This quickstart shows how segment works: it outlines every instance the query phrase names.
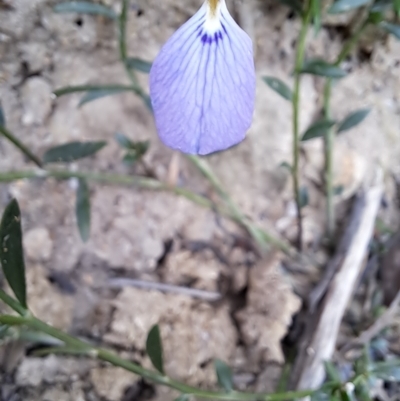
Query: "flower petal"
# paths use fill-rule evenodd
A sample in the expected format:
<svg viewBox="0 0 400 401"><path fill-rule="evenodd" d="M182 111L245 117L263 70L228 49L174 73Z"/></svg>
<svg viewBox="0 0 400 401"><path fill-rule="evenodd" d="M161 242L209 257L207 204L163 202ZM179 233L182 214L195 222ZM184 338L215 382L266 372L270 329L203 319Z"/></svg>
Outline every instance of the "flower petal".
<svg viewBox="0 0 400 401"><path fill-rule="evenodd" d="M154 62L150 74L150 90L158 134L165 145L189 154L207 154L228 148L243 140L252 120L255 94L255 74L251 39L236 23L230 15L223 0L207 0L196 14L177 30L164 46Z"/></svg>

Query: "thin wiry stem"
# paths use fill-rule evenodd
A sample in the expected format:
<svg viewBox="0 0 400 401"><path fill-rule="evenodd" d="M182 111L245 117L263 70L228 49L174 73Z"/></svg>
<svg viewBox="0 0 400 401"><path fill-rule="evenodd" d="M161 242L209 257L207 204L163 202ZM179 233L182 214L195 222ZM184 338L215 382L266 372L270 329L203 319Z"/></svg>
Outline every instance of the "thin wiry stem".
<svg viewBox="0 0 400 401"><path fill-rule="evenodd" d="M307 396L313 394L315 390L309 390L270 394L259 394L239 392L233 391L228 393L224 392L203 390L174 380L163 374L146 368L122 358L116 354L102 348L93 346L86 342L80 340L51 326L31 315L29 311L23 308L21 305L17 306L18 302L10 297L0 289L0 297L6 304L19 313L23 311L22 316L6 315L0 315L0 324L11 326L25 326L61 341L65 345L47 350L56 353L72 354L95 358L107 362L136 374L154 383L166 386L176 390L184 394L189 394L201 398L219 400L246 401L277 401L290 400Z"/></svg>
<svg viewBox="0 0 400 401"><path fill-rule="evenodd" d="M324 137L325 165L325 188L327 203L326 209L327 219L327 235L329 239L332 239L335 231L335 219L334 204L333 200L334 196L333 179L333 162L334 142L335 132L333 127L329 129ZM368 25L369 22L367 18L348 40L344 45L334 64L338 67L351 51ZM332 87L332 79L328 78L325 83L323 95L323 102L324 116L327 120L331 119L330 103Z"/></svg>
<svg viewBox="0 0 400 401"><path fill-rule="evenodd" d="M300 192L300 186L299 155L300 145L299 131L300 103L301 71L304 61L306 36L311 19L312 9L310 1L306 1L305 6L305 12L302 18L302 24L297 45L295 62L294 83L294 88L292 101L293 117L292 115L293 138L293 166L292 171L294 191L294 196L296 203L298 228L297 245L298 249L302 250L302 242L303 232Z"/></svg>
<svg viewBox="0 0 400 401"><path fill-rule="evenodd" d="M38 157L32 153L29 149L10 132L4 127L5 126L0 125L0 134L3 136L17 147L25 156L39 167L43 166L42 165L42 162L39 157Z"/></svg>
<svg viewBox="0 0 400 401"><path fill-rule="evenodd" d="M144 189L166 191L182 196L198 205L212 210L216 210L220 214L233 220L247 230L251 236L259 245L265 247L269 243L290 256L294 255L293 249L284 241L275 237L258 227L241 213L237 208L226 207L222 207L215 204L206 197L197 194L185 188L169 185L152 178L114 174L64 170L58 169L40 169L35 171L12 171L0 174L0 182L9 182L21 179L25 179L46 178L51 177L61 179L78 178L105 184L135 186Z"/></svg>

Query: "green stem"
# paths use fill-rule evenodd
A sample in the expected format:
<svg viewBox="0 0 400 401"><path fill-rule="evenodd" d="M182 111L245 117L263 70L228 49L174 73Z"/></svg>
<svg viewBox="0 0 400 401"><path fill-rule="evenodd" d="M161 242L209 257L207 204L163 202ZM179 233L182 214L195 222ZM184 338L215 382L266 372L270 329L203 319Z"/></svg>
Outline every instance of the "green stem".
<svg viewBox="0 0 400 401"><path fill-rule="evenodd" d="M0 134L2 135L17 147L24 154L34 163L39 167L42 167L42 161L35 155L21 142L8 131L4 126L0 125Z"/></svg>
<svg viewBox="0 0 400 401"><path fill-rule="evenodd" d="M80 354L85 356L89 355L103 361L109 362L114 365L136 374L154 383L166 386L185 394L190 394L202 398L220 400L245 401L279 401L290 400L307 396L313 394L315 390L309 390L288 392L271 394L257 394L238 392L234 391L229 393L213 391L203 390L185 384L172 379L156 371L150 370L122 358L116 354L101 348L94 347L89 344L64 333L34 317L22 317L16 316L0 315L0 323L11 325L25 325L29 327L42 332L64 342L68 355L74 348L76 354Z"/></svg>
<svg viewBox="0 0 400 401"><path fill-rule="evenodd" d="M302 24L297 45L295 61L294 86L292 104L293 113L292 118L293 140L293 165L292 172L294 191L294 196L296 203L298 228L297 245L298 249L302 250L302 239L303 235L301 203L300 194L299 152L300 148L299 127L299 120L300 112L299 108L300 100L301 75L300 71L303 65L305 52L306 37L312 14L312 8L309 0L307 1L305 7L305 13L302 18Z"/></svg>
<svg viewBox="0 0 400 401"><path fill-rule="evenodd" d="M26 316L29 312L16 300L10 296L4 291L0 288L0 300L1 300L9 306L15 311L22 316Z"/></svg>
<svg viewBox="0 0 400 401"><path fill-rule="evenodd" d="M281 250L288 255L294 256L293 249L286 243L256 226L244 215L233 201L205 160L197 156L189 155L187 157L204 176L208 180L224 202L226 203L230 211L230 217L239 224L246 229L262 251L266 249L266 245L270 244Z"/></svg>
<svg viewBox="0 0 400 401"><path fill-rule="evenodd" d="M155 179L133 176L103 173L83 172L75 172L67 170L57 170L20 171L11 171L6 173L0 174L0 182L9 182L21 179L46 178L51 177L59 179L63 179L78 178L105 184L114 184L136 186L144 189L155 190L163 190L171 192L184 197L201 206L211 208L214 206L211 201L204 197L184 188L170 186Z"/></svg>
<svg viewBox="0 0 400 401"><path fill-rule="evenodd" d="M233 220L245 228L256 242L265 247L265 243L268 242L289 255L294 256L293 249L285 242L275 237L258 227L240 212L236 205L231 204L229 208L219 207L208 199L189 190L184 188L172 186L151 178L102 173L84 172L75 172L67 170L45 170L41 169L36 171L13 171L0 174L0 182L9 182L21 179L25 179L46 178L51 177L59 179L79 178L100 183L113 185L117 184L121 185L136 186L145 189L167 191L183 197L200 206L210 209L216 209L220 214Z"/></svg>
<svg viewBox="0 0 400 401"><path fill-rule="evenodd" d="M327 235L330 240L333 239L335 228L334 196L333 179L333 162L334 142L335 132L333 127L329 129L324 137L325 165L325 188L327 203L326 209L327 217ZM369 22L367 18L357 29L349 40L345 43L334 64L338 67L351 51L368 25ZM327 120L331 119L330 105L332 86L332 79L330 78L325 81L323 102L324 116Z"/></svg>
<svg viewBox="0 0 400 401"><path fill-rule="evenodd" d="M127 25L129 5L129 0L122 0L122 8L121 13L119 19L119 46L120 58L131 81L136 90L138 95L143 95L143 91L140 86L137 78L133 70L129 66L127 60L128 60L127 49L126 27Z"/></svg>

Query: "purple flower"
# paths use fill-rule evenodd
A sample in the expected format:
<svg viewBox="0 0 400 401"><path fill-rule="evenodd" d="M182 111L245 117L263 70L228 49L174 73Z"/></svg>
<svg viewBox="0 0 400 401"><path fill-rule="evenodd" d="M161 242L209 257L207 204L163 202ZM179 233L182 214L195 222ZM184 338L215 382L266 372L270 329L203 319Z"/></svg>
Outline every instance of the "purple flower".
<svg viewBox="0 0 400 401"><path fill-rule="evenodd" d="M252 43L248 35L238 26L229 13L224 0L206 0L198 12L174 33L164 46L154 61L150 74L150 93L159 137L165 145L186 153L203 155L228 148L242 141L251 124L255 97L255 76Z"/></svg>

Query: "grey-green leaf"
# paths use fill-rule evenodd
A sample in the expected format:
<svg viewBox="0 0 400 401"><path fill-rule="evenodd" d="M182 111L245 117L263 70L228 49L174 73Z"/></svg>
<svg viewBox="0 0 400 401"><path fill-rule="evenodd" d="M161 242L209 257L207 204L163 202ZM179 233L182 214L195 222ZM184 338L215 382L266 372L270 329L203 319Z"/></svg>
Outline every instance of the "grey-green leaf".
<svg viewBox="0 0 400 401"><path fill-rule="evenodd" d="M371 0L338 0L329 8L328 13L331 14L337 14L347 12L360 7L366 5L371 2L369 1Z"/></svg>
<svg viewBox="0 0 400 401"><path fill-rule="evenodd" d="M326 374L330 382L341 383L341 378L338 370L334 364L330 361L324 361L324 365Z"/></svg>
<svg viewBox="0 0 400 401"><path fill-rule="evenodd" d="M315 35L317 35L319 32L321 28L321 0L312 0L312 5L311 3L312 11L312 16L313 20L314 28Z"/></svg>
<svg viewBox="0 0 400 401"><path fill-rule="evenodd" d="M6 127L4 126L6 125L4 113L2 108L0 105L0 126Z"/></svg>
<svg viewBox="0 0 400 401"><path fill-rule="evenodd" d="M329 129L335 124L335 121L323 119L316 122L309 127L303 135L300 141L304 141L324 136Z"/></svg>
<svg viewBox="0 0 400 401"><path fill-rule="evenodd" d="M53 92L55 96L59 97L65 95L74 93L85 92L107 91L111 94L115 93L131 91L132 92L137 92L137 87L115 84L111 84L109 85L84 85L72 86L62 87L58 89Z"/></svg>
<svg viewBox="0 0 400 401"><path fill-rule="evenodd" d="M128 58L126 61L127 66L132 69L145 73L149 73L152 66L152 63L148 61L143 60L139 58Z"/></svg>
<svg viewBox="0 0 400 401"><path fill-rule="evenodd" d="M141 97L144 103L150 112L153 112L153 109L150 96L144 93L141 93L139 96Z"/></svg>
<svg viewBox="0 0 400 401"><path fill-rule="evenodd" d="M175 401L188 401L190 400L190 396L187 394L183 394L181 395L174 400Z"/></svg>
<svg viewBox="0 0 400 401"><path fill-rule="evenodd" d="M44 154L43 159L44 163L60 162L64 163L69 162L90 156L96 153L106 145L106 141L86 142L80 142L72 142L57 146L50 149Z"/></svg>
<svg viewBox="0 0 400 401"><path fill-rule="evenodd" d="M109 96L121 93L127 91L127 89L95 89L97 90L93 90L86 92L86 93L81 99L78 105L79 108L85 104L103 97Z"/></svg>
<svg viewBox="0 0 400 401"><path fill-rule="evenodd" d="M337 185L339 186L334 186L333 189L333 193L335 196L339 196L343 193L344 189L344 186L342 185Z"/></svg>
<svg viewBox="0 0 400 401"><path fill-rule="evenodd" d="M214 364L217 377L218 383L226 392L231 392L233 388L232 372L229 366L222 361L218 359L214 361Z"/></svg>
<svg viewBox="0 0 400 401"><path fill-rule="evenodd" d="M374 13L377 12L383 12L393 5L393 4L392 0L378 0L374 2L370 9L370 12Z"/></svg>
<svg viewBox="0 0 400 401"><path fill-rule="evenodd" d="M129 150L130 149L131 149L134 143L134 142L129 139L128 137L121 133L116 133L115 136L115 138L119 145L124 148Z"/></svg>
<svg viewBox="0 0 400 401"><path fill-rule="evenodd" d="M79 179L78 186L76 194L76 217L79 231L82 241L85 242L89 239L90 233L91 212L90 197L90 193L89 188L87 182L83 179Z"/></svg>
<svg viewBox="0 0 400 401"><path fill-rule="evenodd" d="M292 100L293 94L291 90L284 82L277 78L269 76L264 76L266 77L263 77L264 82L272 89L284 98L290 101Z"/></svg>
<svg viewBox="0 0 400 401"><path fill-rule="evenodd" d="M387 22L383 21L385 22L381 22L379 26L386 30L389 33L393 35L398 39L400 39L400 25L392 23Z"/></svg>
<svg viewBox="0 0 400 401"><path fill-rule="evenodd" d="M154 325L150 330L147 337L146 346L146 351L153 365L160 373L164 374L163 361L163 351L161 339L158 325Z"/></svg>
<svg viewBox="0 0 400 401"><path fill-rule="evenodd" d="M279 0L280 2L281 3L289 7L294 11L300 15L301 15L303 11L303 7L301 1L297 0Z"/></svg>
<svg viewBox="0 0 400 401"><path fill-rule="evenodd" d="M299 189L299 203L301 209L309 204L309 198L308 191L307 187L304 186Z"/></svg>
<svg viewBox="0 0 400 401"><path fill-rule="evenodd" d="M17 201L14 198L7 206L3 214L0 226L0 260L3 272L6 279L17 299L23 307L27 308L26 297L26 289L25 268L22 241L21 216L19 206Z"/></svg>
<svg viewBox="0 0 400 401"><path fill-rule="evenodd" d="M377 377L387 381L391 381L400 382L400 359L397 358L395 359L383 362L377 362L372 366L371 373Z"/></svg>
<svg viewBox="0 0 400 401"><path fill-rule="evenodd" d="M285 161L281 163L280 166L281 167L286 169L291 173L293 172L292 165Z"/></svg>
<svg viewBox="0 0 400 401"><path fill-rule="evenodd" d="M56 13L79 13L84 14L99 15L107 17L111 19L116 19L117 17L116 13L109 7L103 5L85 1L72 1L68 2L58 3L53 9Z"/></svg>
<svg viewBox="0 0 400 401"><path fill-rule="evenodd" d="M341 132L348 130L358 125L359 124L366 118L370 111L370 109L366 108L365 109L361 109L351 113L347 116L346 116L342 122L340 122L337 130L338 133Z"/></svg>
<svg viewBox="0 0 400 401"><path fill-rule="evenodd" d="M338 67L323 60L319 59L312 59L306 61L303 65L299 72L332 78L342 78L348 74L345 71Z"/></svg>

